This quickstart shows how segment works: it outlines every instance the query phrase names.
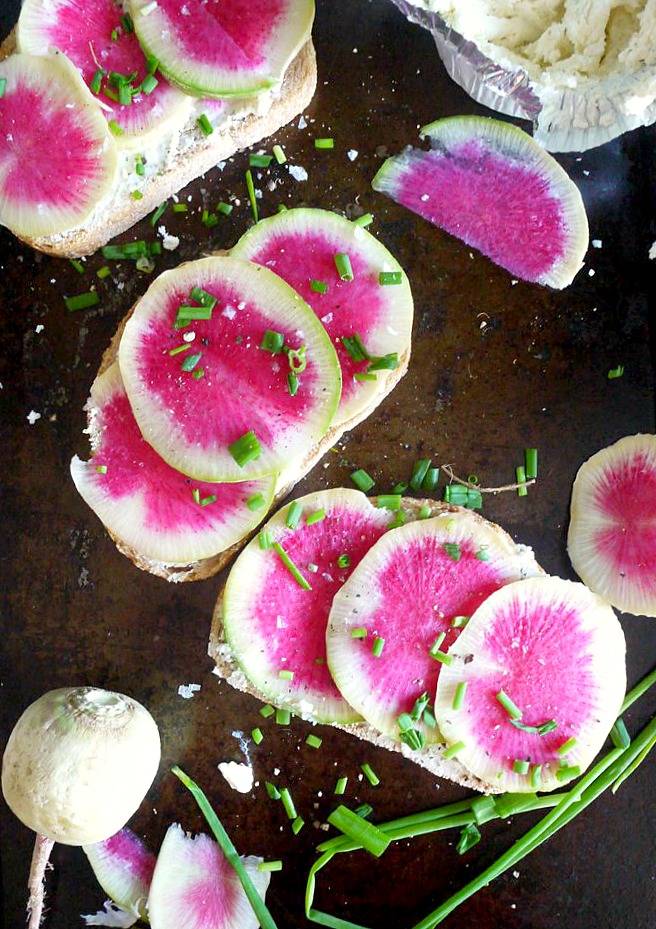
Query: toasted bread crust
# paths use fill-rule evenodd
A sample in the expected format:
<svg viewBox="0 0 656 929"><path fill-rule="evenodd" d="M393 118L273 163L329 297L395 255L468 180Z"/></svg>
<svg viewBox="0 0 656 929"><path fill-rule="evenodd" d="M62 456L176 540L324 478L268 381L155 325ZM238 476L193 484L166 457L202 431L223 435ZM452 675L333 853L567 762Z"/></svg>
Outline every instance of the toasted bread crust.
<svg viewBox="0 0 656 929"><path fill-rule="evenodd" d="M280 91L265 115L250 114L242 118L235 118L217 129L209 136L199 136L172 165L153 177L143 189L143 199L136 200L126 194L123 205L109 214L102 214L85 225L64 233L37 237L18 236L25 243L38 250L56 256L74 258L91 254L115 236L129 228L152 211L162 202L223 160L273 134L289 122L308 105L314 94L317 79L315 50L311 40L306 43L287 69ZM0 46L0 59L16 51L15 30Z"/></svg>

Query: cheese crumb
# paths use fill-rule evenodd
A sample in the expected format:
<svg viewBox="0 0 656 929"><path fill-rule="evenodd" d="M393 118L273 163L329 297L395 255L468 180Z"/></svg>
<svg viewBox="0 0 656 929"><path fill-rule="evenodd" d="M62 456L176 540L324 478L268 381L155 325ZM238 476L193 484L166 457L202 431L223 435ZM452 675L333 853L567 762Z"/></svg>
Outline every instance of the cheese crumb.
<svg viewBox="0 0 656 929"><path fill-rule="evenodd" d="M178 688L177 692L179 696L183 697L185 699L191 699L194 693L200 691L202 685L198 684L190 683L192 684L181 684Z"/></svg>
<svg viewBox="0 0 656 929"><path fill-rule="evenodd" d="M218 769L225 779L231 788L241 793L249 793L253 787L254 777L252 768L248 764L236 762L223 762L218 765Z"/></svg>

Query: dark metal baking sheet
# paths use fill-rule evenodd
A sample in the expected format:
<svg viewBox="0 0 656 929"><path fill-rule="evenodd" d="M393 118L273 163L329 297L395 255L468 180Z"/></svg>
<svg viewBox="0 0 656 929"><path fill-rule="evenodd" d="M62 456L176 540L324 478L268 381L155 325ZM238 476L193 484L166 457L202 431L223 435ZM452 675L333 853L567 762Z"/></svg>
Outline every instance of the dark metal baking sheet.
<svg viewBox="0 0 656 929"><path fill-rule="evenodd" d="M654 129L634 132L592 152L559 158L579 186L590 214L591 238L601 240L572 286L560 293L518 282L475 252L371 191L370 181L384 156L416 141L418 127L443 115L484 112L446 77L429 34L408 23L386 0L319 0L315 33L320 81L303 129L295 122L277 135L292 162L308 169L308 181L296 182L283 171L275 191L263 189L262 212L273 213L279 205L311 204L349 214L363 208L376 214L374 231L407 268L415 298L414 352L409 372L395 392L297 487L295 493L347 483L350 468L365 467L384 490L407 475L415 458L428 455L490 485L505 484L529 444L540 449L540 479L524 499L508 492L486 499L485 514L532 547L548 572L573 578L565 550L569 491L577 468L590 454L626 434L654 430L654 386L648 304L654 277L646 254L654 238ZM249 750L259 787L245 797L231 790L216 769L221 760L244 760L237 735L262 723L257 701L233 691L214 676L206 650L212 607L224 577L178 587L140 572L118 553L69 480L69 458L87 453L83 407L102 353L122 316L150 280L127 263L116 265L111 278L98 284L101 306L69 315L63 297L87 289L103 259L89 257L84 278L66 261L38 255L1 231L0 473L1 527L0 745L24 706L51 687L88 683L130 693L148 706L162 728L163 760L157 780L132 824L154 849L173 820L194 832L206 827L169 767L178 762L204 786L240 851L284 860L284 872L274 875L267 901L281 928L308 927L303 915L304 880L329 811L336 774L350 776L350 799L372 803L377 821L417 811L464 794L400 758L323 727L320 752L304 746L310 726L296 719L287 730L267 725L264 743ZM650 758L616 796L605 796L574 823L453 915L443 925L532 929L649 928L656 919L653 762ZM380 862L355 854L332 865L319 882L318 906L372 927L406 929L503 851L528 823L520 820L485 829L483 841L464 858L456 856L453 837L429 837L392 847ZM191 212L166 216L166 229L180 237L180 248L158 260L158 270L235 242L251 221L244 188L245 154L190 185ZM81 926L80 914L97 912L104 898L80 849L57 846L48 885L47 929ZM32 837L1 803L2 910L7 928L22 926ZM652 619L621 617L627 637L629 682L633 683L656 664L656 627ZM279 768L309 824L296 839L260 785ZM242 205L212 230L201 225L200 207L238 191ZM656 711L656 696L650 694L627 717L633 731ZM366 759L382 777L376 790L356 777ZM14 0L2 9L3 34L9 30L18 6ZM334 151L315 151L313 139L333 135ZM120 240L153 236L147 220ZM179 684L200 684L191 700L178 695ZM625 376L609 382L606 371L621 362Z"/></svg>

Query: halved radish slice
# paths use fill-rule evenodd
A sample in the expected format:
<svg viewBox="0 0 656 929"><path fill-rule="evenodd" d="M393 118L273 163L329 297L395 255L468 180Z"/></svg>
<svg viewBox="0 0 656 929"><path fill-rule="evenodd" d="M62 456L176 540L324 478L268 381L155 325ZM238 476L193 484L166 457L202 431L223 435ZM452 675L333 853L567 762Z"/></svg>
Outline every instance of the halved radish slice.
<svg viewBox="0 0 656 929"><path fill-rule="evenodd" d="M17 26L17 43L20 51L36 55L47 55L55 48L64 53L80 72L87 86L94 87L95 96L107 119L113 119L123 132L118 138L120 145L135 136L142 145L144 133L181 127L187 119L191 105L191 99L160 76L149 78L146 60L134 32L127 27L123 5L115 0L24 0ZM118 100L120 78L124 79L130 95L130 104L121 104ZM94 77L98 84L97 90L94 85Z"/></svg>
<svg viewBox="0 0 656 929"><path fill-rule="evenodd" d="M386 531L392 518L390 511L376 507L359 490L333 489L308 495L281 509L265 526L260 537L282 548L261 547L259 538L252 541L239 555L229 575L220 607L224 634L231 656L260 694L309 718L323 722L353 722L360 718L339 694L326 665L326 625L333 597L368 550ZM284 557L289 558L300 574L294 577ZM297 527L291 529L287 523L293 524L299 515Z"/></svg>
<svg viewBox="0 0 656 929"><path fill-rule="evenodd" d="M169 566L187 565L226 550L251 532L271 505L275 484L275 477L241 483L221 484L193 481L165 463L144 440L137 426L122 382L118 365L114 364L94 381L87 406L90 422L93 457L86 463L74 456L70 467L73 480L82 497L99 517L120 547L137 552L144 558Z"/></svg>
<svg viewBox="0 0 656 929"><path fill-rule="evenodd" d="M7 81L0 103L0 222L19 236L36 237L64 232L81 224L108 192L113 184L117 168L117 153L107 123L76 69L60 53L48 59L16 53L0 63L0 79Z"/></svg>
<svg viewBox="0 0 656 929"><path fill-rule="evenodd" d="M513 125L486 117L467 116L441 119L423 128L420 134L430 140L431 151L423 151L410 148L386 161L373 179L372 186L429 221L472 246L517 277L560 289L570 284L582 265L589 238L586 212L578 189L558 163L524 132Z"/></svg>
<svg viewBox="0 0 656 929"><path fill-rule="evenodd" d="M314 0L232 0L228 4L222 0L187 0L182 4L177 0L128 0L135 28L143 47L158 58L162 72L173 82L189 93L201 96L218 97L251 95L280 84L287 66L310 36L314 15Z"/></svg>
<svg viewBox="0 0 656 929"><path fill-rule="evenodd" d="M140 918L147 919L146 903L155 866L156 858L139 837L126 827L104 841L84 846L83 849L101 886L113 902L125 910L138 914Z"/></svg>
<svg viewBox="0 0 656 929"><path fill-rule="evenodd" d="M456 640L465 621L492 592L504 584L541 572L530 549L516 545L504 531L469 511L456 509L433 518L407 524L384 535L361 561L346 584L335 595L328 622L327 641L328 664L336 684L346 701L375 728L397 741L401 739L400 715L413 713L416 701L426 693L431 704L447 648ZM414 728L430 743L440 740L439 731L416 719Z"/></svg>
<svg viewBox="0 0 656 929"><path fill-rule="evenodd" d="M328 335L309 307L288 285L268 269L228 257L212 257L190 262L159 276L136 305L120 341L118 359L129 400L143 436L171 466L201 481L243 481L278 472L289 460L302 459L327 430L340 398L340 368ZM261 347L268 333L278 333L291 353ZM207 306L195 306L195 288L200 288ZM289 376L298 371L292 392Z"/></svg>
<svg viewBox="0 0 656 929"><path fill-rule="evenodd" d="M405 368L409 357L413 314L413 301L408 281L401 267L386 248L364 229L336 214L325 210L297 208L281 213L259 222L248 231L231 250L232 256L250 260L272 269L293 287L313 309L327 330L335 346L342 370L342 395L334 426L356 419L389 390L389 386L398 376L398 368ZM371 362L352 350L350 354L342 339L352 339L358 335L369 356L387 361ZM342 280L336 266L335 255L348 254L353 275L353 280ZM380 283L381 271L385 275L398 283L387 286ZM373 380L359 379L373 366ZM388 362L389 368L379 367Z"/></svg>
<svg viewBox="0 0 656 929"><path fill-rule="evenodd" d="M567 545L572 564L582 581L620 610L635 615L656 616L656 435L639 434L623 438L595 454L581 466L574 482L571 503L571 514Z"/></svg>
<svg viewBox="0 0 656 929"><path fill-rule="evenodd" d="M622 629L610 605L581 584L547 576L523 580L498 590L481 604L456 643L448 651L453 662L443 669L438 682L435 712L443 736L466 768L485 783L506 791L523 792L554 789L586 769L602 746L619 712L626 688L625 643ZM456 690L464 684L464 696L456 700Z"/></svg>
<svg viewBox="0 0 656 929"><path fill-rule="evenodd" d="M192 837L184 833L179 825L173 824L168 829L158 855L148 900L148 915L152 929L235 929L257 929L259 923L242 887L236 872L216 842L202 834ZM264 899L271 877L270 873L259 871L257 866L262 859L248 857L241 859L259 895Z"/></svg>

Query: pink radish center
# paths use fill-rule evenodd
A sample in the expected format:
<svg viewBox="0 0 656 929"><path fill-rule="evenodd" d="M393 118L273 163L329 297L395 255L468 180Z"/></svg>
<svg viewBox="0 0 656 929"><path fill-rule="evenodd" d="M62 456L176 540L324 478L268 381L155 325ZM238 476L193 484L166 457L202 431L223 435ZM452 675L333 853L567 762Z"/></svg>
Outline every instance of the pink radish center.
<svg viewBox="0 0 656 929"><path fill-rule="evenodd" d="M112 868L118 871L129 873L131 879L138 882L147 889L150 884L155 866L155 857L146 847L136 835L127 828L123 828L117 833L101 843L106 864L110 864Z"/></svg>

